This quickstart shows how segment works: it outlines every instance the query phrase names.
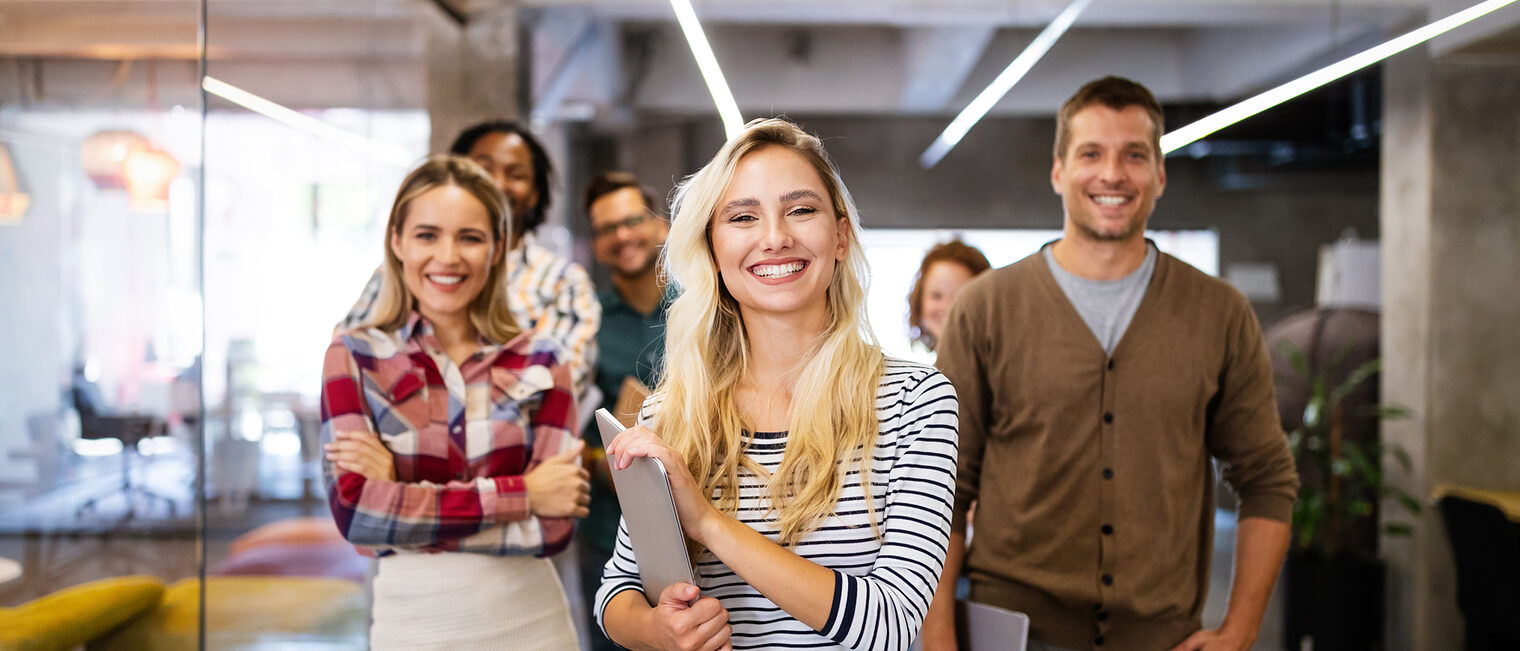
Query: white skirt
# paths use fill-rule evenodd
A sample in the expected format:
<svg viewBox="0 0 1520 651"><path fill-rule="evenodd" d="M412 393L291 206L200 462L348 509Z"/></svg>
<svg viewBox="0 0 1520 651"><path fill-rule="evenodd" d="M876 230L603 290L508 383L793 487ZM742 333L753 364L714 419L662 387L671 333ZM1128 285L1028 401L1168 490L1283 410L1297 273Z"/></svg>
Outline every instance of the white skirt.
<svg viewBox="0 0 1520 651"><path fill-rule="evenodd" d="M495 649L563 651L579 648L562 586L549 559L530 557L501 557L464 553L403 553L380 558L374 580L370 649L391 650L447 649L452 650Z"/></svg>

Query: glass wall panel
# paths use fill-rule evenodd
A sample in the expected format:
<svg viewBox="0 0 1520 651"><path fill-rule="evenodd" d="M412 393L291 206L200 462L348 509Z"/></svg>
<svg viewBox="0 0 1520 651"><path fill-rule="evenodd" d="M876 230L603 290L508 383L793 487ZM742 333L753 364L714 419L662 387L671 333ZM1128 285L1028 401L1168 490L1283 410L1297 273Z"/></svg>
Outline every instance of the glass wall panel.
<svg viewBox="0 0 1520 651"><path fill-rule="evenodd" d="M366 648L368 600L363 586L371 563L338 535L322 485L319 396L323 356L335 330L381 261L384 224L399 181L428 152L429 122L421 104L420 37L409 3L367 2L261 8L245 3L210 4L207 21L206 216L206 289L207 519L206 636L210 648Z"/></svg>
<svg viewBox="0 0 1520 651"><path fill-rule="evenodd" d="M201 427L202 295L198 182L201 165L202 108L198 86L200 2L159 3L146 12L125 3L0 2L0 306L0 338L15 345L0 358L0 608L15 607L86 585L102 590L64 607L74 622L33 615L4 621L5 632L30 641L56 641L59 648L89 643L107 648L193 648L200 639L195 607L201 569L197 485Z"/></svg>

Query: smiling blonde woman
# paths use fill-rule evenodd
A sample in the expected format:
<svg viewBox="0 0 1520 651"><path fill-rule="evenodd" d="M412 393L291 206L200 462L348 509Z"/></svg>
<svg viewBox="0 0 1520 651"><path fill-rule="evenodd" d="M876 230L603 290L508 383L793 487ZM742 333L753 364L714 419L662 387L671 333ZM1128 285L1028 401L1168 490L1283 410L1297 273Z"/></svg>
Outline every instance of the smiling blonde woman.
<svg viewBox="0 0 1520 651"><path fill-rule="evenodd" d="M580 467L570 375L555 341L519 331L506 300L509 215L500 192L478 166L465 158L433 157L409 175L398 192L386 230L382 293L369 325L338 334L325 354L321 433L328 444L324 472L335 522L348 541L379 557L373 585L371 649L470 648L565 650L577 645L564 594L547 556L565 548L571 537L572 518L586 515L587 473Z"/></svg>
<svg viewBox="0 0 1520 651"><path fill-rule="evenodd" d="M818 139L783 119L754 121L677 190L665 263L680 293L670 309L664 378L642 411L640 424L614 440L607 451L620 466L641 455L660 459L669 470L683 529L696 548L697 586L673 585L650 608L640 586L636 560L623 527L598 596L598 618L612 639L629 648L682 649L762 648L905 649L916 636L943 564L955 470L958 403L950 383L932 368L883 357L865 317L866 266L853 201Z"/></svg>

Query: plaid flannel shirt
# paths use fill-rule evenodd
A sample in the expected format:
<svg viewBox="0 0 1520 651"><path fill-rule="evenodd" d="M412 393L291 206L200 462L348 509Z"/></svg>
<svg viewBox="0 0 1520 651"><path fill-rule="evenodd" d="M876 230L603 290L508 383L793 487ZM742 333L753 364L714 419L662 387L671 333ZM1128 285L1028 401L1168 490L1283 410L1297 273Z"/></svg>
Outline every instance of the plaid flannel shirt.
<svg viewBox="0 0 1520 651"><path fill-rule="evenodd" d="M379 437L395 458L396 481L371 480L323 462L331 510L344 537L363 550L385 555L398 550L457 551L497 555L552 555L567 546L574 526L569 518L542 518L531 515L523 474L544 460L565 450L576 438L575 409L567 370L555 361L559 347L553 340L526 333L501 346L482 340L480 351L458 367L444 353L427 321L414 312L406 326L391 334L373 328L340 333L325 354L321 409L323 442L331 442L336 430L366 432Z"/></svg>

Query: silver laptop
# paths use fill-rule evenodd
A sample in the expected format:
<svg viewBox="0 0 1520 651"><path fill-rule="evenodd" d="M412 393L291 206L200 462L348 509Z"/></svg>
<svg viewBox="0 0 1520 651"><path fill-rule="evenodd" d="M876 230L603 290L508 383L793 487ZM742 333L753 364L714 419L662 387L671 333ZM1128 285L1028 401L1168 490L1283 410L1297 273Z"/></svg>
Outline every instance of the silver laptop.
<svg viewBox="0 0 1520 651"><path fill-rule="evenodd" d="M696 584L684 536L672 496L666 472L660 460L647 457L635 458L628 468L619 470L611 465L612 458L608 457L611 474L638 565L646 599L651 606L656 605L662 590L675 583ZM605 408L595 411L598 428L604 447L625 429Z"/></svg>
<svg viewBox="0 0 1520 651"><path fill-rule="evenodd" d="M1024 651L1027 645L1029 618L1023 613L975 602L962 600L957 603L957 623L959 647L971 651ZM921 644L916 639L910 647L910 651L921 651Z"/></svg>

